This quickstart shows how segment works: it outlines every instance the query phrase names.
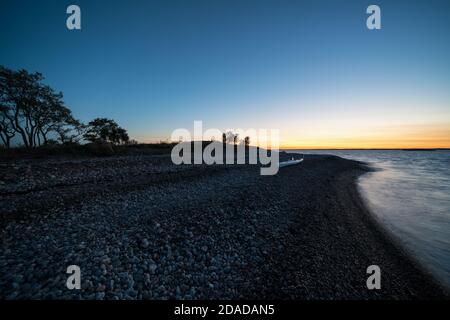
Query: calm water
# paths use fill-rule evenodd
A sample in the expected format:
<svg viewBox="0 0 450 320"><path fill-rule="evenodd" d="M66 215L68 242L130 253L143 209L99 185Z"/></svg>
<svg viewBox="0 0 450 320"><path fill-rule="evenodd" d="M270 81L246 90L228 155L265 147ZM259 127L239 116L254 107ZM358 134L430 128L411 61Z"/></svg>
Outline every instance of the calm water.
<svg viewBox="0 0 450 320"><path fill-rule="evenodd" d="M368 163L379 171L362 175L359 180L359 187L369 206L376 215L418 260L450 288L450 150L434 151L410 151L388 150L384 151L372 150L353 150L349 151L335 150L302 150L296 152L300 153L329 154L337 155L345 158L363 161Z"/></svg>

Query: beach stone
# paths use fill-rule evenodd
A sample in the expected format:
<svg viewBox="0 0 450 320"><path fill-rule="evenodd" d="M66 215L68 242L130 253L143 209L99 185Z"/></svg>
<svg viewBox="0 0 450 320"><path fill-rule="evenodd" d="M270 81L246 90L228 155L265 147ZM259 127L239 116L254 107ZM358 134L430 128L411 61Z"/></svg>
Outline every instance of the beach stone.
<svg viewBox="0 0 450 320"><path fill-rule="evenodd" d="M363 299L399 297L403 299L440 296L430 279L419 272L400 254L390 244L365 217L369 214L360 205L354 179L363 170L358 163L335 157L310 158L300 167L285 167L275 176L261 176L256 166L176 166L170 161L170 153L157 155L136 154L58 159L24 160L17 172L8 167L0 169L0 177L7 171L9 182L1 187L0 207L8 218L4 222L0 252L0 283L6 284L0 291L0 298L43 299L209 299L276 299L359 298ZM382 271L397 281L383 283L383 290L374 294L365 288L365 266L379 260L387 269ZM55 275L63 273L69 264L79 265L82 272L82 290L65 290L66 273L57 280ZM416 274L413 280L402 274Z"/></svg>

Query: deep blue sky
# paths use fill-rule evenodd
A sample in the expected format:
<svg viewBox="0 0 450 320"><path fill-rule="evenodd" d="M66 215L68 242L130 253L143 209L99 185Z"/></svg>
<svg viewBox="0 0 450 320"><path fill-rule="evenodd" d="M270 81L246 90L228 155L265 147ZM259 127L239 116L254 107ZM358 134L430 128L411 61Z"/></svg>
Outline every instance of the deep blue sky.
<svg viewBox="0 0 450 320"><path fill-rule="evenodd" d="M16 69L21 68L44 73L47 83L64 92L66 103L78 118L87 121L95 117L112 117L129 130L132 136L142 141L167 138L174 128L191 127L194 120L203 120L206 126L223 129L234 127L281 128L284 143L302 145L302 141L326 140L330 145L366 139L368 143L390 134L404 137L410 134L423 135L423 130L438 128L436 140L450 142L450 71L450 1L287 1L235 0L133 1L36 1L0 0L0 64ZM80 5L82 13L82 31L66 30L66 7L71 4ZM366 28L366 7L377 3L382 9L382 30L371 31Z"/></svg>

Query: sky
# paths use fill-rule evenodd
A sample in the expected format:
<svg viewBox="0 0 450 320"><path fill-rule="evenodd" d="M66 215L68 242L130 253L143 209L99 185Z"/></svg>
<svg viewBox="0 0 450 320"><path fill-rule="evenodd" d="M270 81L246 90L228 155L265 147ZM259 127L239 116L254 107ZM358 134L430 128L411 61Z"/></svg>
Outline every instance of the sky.
<svg viewBox="0 0 450 320"><path fill-rule="evenodd" d="M280 129L281 148L393 148L450 147L450 1L365 1L235 0L133 1L61 0L47 1L0 0L0 64L13 69L22 68L43 73L47 84L64 93L64 101L76 117L86 122L96 117L110 117L128 130L131 137L141 142L153 142L167 139L176 128L193 129L194 120L202 120L204 128ZM366 26L366 7L376 3L381 9L382 30L369 30ZM67 30L66 25L66 7L76 3L81 9L81 30Z"/></svg>

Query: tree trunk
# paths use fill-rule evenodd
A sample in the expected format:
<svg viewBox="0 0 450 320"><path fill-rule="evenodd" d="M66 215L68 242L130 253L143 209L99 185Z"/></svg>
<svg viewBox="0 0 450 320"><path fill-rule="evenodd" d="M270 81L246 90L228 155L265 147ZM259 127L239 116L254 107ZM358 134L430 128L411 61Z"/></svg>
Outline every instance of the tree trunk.
<svg viewBox="0 0 450 320"><path fill-rule="evenodd" d="M17 110L14 116L14 126L17 131L21 135L23 142L25 146L25 147L29 147L26 134L24 130L20 125L19 120L19 113Z"/></svg>
<svg viewBox="0 0 450 320"><path fill-rule="evenodd" d="M2 141L5 146L6 147L8 148L9 147L8 144L8 140L6 135L1 132L0 133L0 137Z"/></svg>

